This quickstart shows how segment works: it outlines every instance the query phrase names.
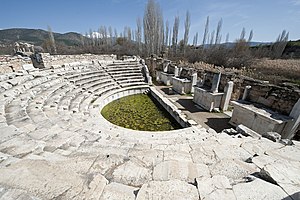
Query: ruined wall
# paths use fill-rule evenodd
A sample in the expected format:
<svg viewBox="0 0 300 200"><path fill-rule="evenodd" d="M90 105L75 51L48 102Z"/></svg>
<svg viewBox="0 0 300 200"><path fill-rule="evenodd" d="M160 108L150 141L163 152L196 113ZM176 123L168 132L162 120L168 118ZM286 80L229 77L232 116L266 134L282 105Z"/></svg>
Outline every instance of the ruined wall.
<svg viewBox="0 0 300 200"><path fill-rule="evenodd" d="M245 80L242 83L241 87L244 91L245 86L250 85L251 85L251 88L247 100L257 103L261 104L273 110L281 113L287 115L290 113L293 107L296 103L300 97L300 90L290 87L277 86L275 85L259 82L259 81L243 79Z"/></svg>
<svg viewBox="0 0 300 200"><path fill-rule="evenodd" d="M32 64L31 59L27 57L15 56L0 56L0 73L7 73L22 70L22 66L26 64Z"/></svg>
<svg viewBox="0 0 300 200"><path fill-rule="evenodd" d="M293 107L296 103L300 97L300 89L285 85L278 86L278 85L269 84L268 82L254 79L244 76L236 70L231 70L222 68L218 68L208 64L203 63L200 65L195 66L192 64L189 66L185 65L179 66L183 68L181 75L183 77L188 77L193 71L197 71L198 79L204 79L204 87L211 88L214 73L222 72L219 88L219 92L223 92L226 85L228 81L233 81L234 85L233 92L231 98L232 100L236 100L241 99L245 88L249 84L251 87L250 92L247 100L253 103L257 103L263 106L271 109L282 114L289 115Z"/></svg>
<svg viewBox="0 0 300 200"><path fill-rule="evenodd" d="M292 87L282 86L273 85L263 81L254 79L233 73L222 72L219 88L219 92L223 92L226 85L228 81L233 81L234 85L233 92L231 98L233 100L237 100L242 98L245 87L249 85L251 86L250 92L247 100L251 102L260 104L266 107L283 114L288 115L297 101L300 97L300 90ZM206 71L205 80L204 84L207 88L211 88L214 72Z"/></svg>
<svg viewBox="0 0 300 200"><path fill-rule="evenodd" d="M85 60L89 61L94 60L111 60L116 59L116 55L99 55L89 54L71 55L51 55L48 53L40 53L41 57L44 64L45 68L48 68L55 65L62 65L66 63L70 63L77 62L81 61L81 62Z"/></svg>

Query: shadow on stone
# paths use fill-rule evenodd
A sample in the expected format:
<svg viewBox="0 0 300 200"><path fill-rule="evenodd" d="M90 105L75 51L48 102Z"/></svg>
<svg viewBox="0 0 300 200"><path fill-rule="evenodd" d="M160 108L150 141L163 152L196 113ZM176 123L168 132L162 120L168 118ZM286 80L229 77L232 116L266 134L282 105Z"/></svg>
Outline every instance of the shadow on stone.
<svg viewBox="0 0 300 200"><path fill-rule="evenodd" d="M207 122L205 122L206 125L215 130L215 131L219 133L220 132L224 129L232 128L234 126L232 126L228 123L230 119L231 118L207 118Z"/></svg>
<svg viewBox="0 0 300 200"><path fill-rule="evenodd" d="M191 99L181 99L177 100L178 103L186 109L184 110L186 110L192 113L201 112L207 112L203 109L202 109L194 104L193 100Z"/></svg>
<svg viewBox="0 0 300 200"><path fill-rule="evenodd" d="M165 94L170 95L176 95L176 93L171 89L173 88L161 88L161 92L162 90Z"/></svg>
<svg viewBox="0 0 300 200"><path fill-rule="evenodd" d="M300 192L297 192L284 198L281 200L288 200L292 199L295 200L299 200L300 198Z"/></svg>
<svg viewBox="0 0 300 200"><path fill-rule="evenodd" d="M137 197L137 195L139 191L139 189L134 191L133 192L136 197Z"/></svg>
<svg viewBox="0 0 300 200"><path fill-rule="evenodd" d="M262 168L260 172L256 172L252 174L254 176L268 182L273 184L278 185L278 183L272 178L268 172L263 169Z"/></svg>

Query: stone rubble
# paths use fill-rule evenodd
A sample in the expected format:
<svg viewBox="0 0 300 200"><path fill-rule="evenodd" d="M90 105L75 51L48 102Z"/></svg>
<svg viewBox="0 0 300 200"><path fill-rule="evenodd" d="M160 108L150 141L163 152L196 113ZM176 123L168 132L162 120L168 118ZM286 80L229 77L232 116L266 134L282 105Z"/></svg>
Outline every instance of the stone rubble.
<svg viewBox="0 0 300 200"><path fill-rule="evenodd" d="M134 199L138 200L153 199L198 199L299 199L300 183L300 142L292 141L294 145L287 145L264 138L230 135L225 132L219 133L196 126L165 132L153 132L129 130L109 123L100 114L101 107L120 94L131 94L149 89L148 85L130 75L126 83L118 80L116 75L128 74L128 68L132 68L133 73L139 72L141 68L138 62L111 60L115 64L99 65L102 61L86 64L80 63L52 68L39 69L22 73L0 74L0 148L0 199ZM115 77L114 81L104 83L103 80L110 80ZM100 73L96 76L90 76L95 73Z"/></svg>

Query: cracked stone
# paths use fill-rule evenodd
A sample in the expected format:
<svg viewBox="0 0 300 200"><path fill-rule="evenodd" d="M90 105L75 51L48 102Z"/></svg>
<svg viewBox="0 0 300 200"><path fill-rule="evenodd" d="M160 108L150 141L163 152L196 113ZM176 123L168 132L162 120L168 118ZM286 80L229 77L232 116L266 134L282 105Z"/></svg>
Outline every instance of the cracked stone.
<svg viewBox="0 0 300 200"><path fill-rule="evenodd" d="M240 183L236 185L233 186L233 191L237 200L243 200L247 199L256 200L271 200L278 199L293 200L278 186L262 180L258 178L256 178L256 179L250 182L244 183Z"/></svg>
<svg viewBox="0 0 300 200"><path fill-rule="evenodd" d="M121 200L119 199L126 200L135 200L136 196L135 195L135 190L136 192L139 188L134 187L121 184L119 183L113 182L105 186L104 190L100 198L100 200Z"/></svg>
<svg viewBox="0 0 300 200"><path fill-rule="evenodd" d="M133 161L129 161L119 166L113 171L112 176L113 181L125 184L126 185L134 186L138 187L147 182L151 180L152 180L151 170L144 167L139 163Z"/></svg>
<svg viewBox="0 0 300 200"><path fill-rule="evenodd" d="M195 178L204 176L206 177L210 176L210 172L208 166L204 164L196 164L191 162L181 161L166 161L161 163L156 166L155 167L153 171L153 179L159 181L164 181L169 180L176 179L188 182L194 182Z"/></svg>
<svg viewBox="0 0 300 200"><path fill-rule="evenodd" d="M138 193L136 200L151 200L155 199L174 200L181 200L185 199L194 200L199 200L199 195L196 187L183 181L177 180L171 180L169 181L150 181L150 182L143 185Z"/></svg>
<svg viewBox="0 0 300 200"><path fill-rule="evenodd" d="M229 199L235 199L235 196L232 190L232 187L227 177L222 175L217 175L210 178L208 177L197 178L196 180L199 193L200 197L202 200L207 199L215 200L224 199L224 200Z"/></svg>

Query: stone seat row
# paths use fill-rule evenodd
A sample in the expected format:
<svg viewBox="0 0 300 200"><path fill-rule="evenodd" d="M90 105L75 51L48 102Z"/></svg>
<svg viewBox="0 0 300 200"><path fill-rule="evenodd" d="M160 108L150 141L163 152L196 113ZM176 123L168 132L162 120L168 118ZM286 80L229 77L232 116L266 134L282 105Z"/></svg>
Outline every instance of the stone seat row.
<svg viewBox="0 0 300 200"><path fill-rule="evenodd" d="M100 110L106 103L119 97L148 89L149 85L138 81L136 86L132 83L123 89L116 81L106 82L92 82L84 86L75 84L67 79L54 73L53 77L46 79L37 76L7 91L5 96L0 96L0 198L7 199L45 199L49 198L74 199L106 199L110 198L119 199L178 199L207 199L211 198L238 199L288 199L289 195L299 191L299 179L296 175L299 171L299 142L292 146L287 146L264 139L257 139L242 136L235 138L224 133L218 134L214 131L194 126L184 129L165 132L158 132L136 131L116 126L105 120L100 114ZM2 125L2 121L6 122L6 113L16 113L20 109L29 117L25 124L17 124L9 119L9 125ZM276 185L251 175L258 173L261 169ZM67 73L66 76L80 74L83 70ZM96 69L87 69L91 71Z"/></svg>
<svg viewBox="0 0 300 200"><path fill-rule="evenodd" d="M37 98L37 99L32 101L29 105L30 112L29 112L32 118L34 118L33 122L37 123L38 122L47 120L47 117L38 117L37 112L41 112L42 108L35 105L32 102L35 102L35 104L41 104L45 107L56 107L64 96L64 94L67 94L72 89L67 89L67 87L63 88L62 90L62 86L66 84L64 83L56 89L52 90L51 91L51 98L49 98L49 93L48 95L44 93L44 96L42 95ZM108 84L104 86L104 91L101 91L101 87L96 87L95 86L95 84L90 85L90 87L82 88L82 89L86 90L94 86L94 89L87 91L84 95L79 89L77 92L83 95L80 97L76 97L79 98L72 101L74 102L69 101L70 104L66 107L71 108L72 112L77 111L79 111L80 103L84 101L85 101L85 106L83 106L84 110L87 111L91 101L96 97L101 95L104 92L108 92L111 90L119 88L114 84L110 84L108 83ZM25 124L29 121L24 120L24 118L26 119L30 119L30 117L24 115L27 115L26 110L20 107L14 109L19 111L15 113L13 112L7 115L8 120L9 118L9 123L13 123L14 121L19 119L23 119L24 121L25 122L21 124ZM61 92L53 96L53 93L59 91ZM21 113L22 118L18 117L18 113L19 115L21 111ZM97 91L97 94L93 94L92 95L93 91ZM13 108L13 104L11 104L9 108ZM17 101L15 101L15 105L16 104L20 103ZM43 100L46 99L42 104L41 100ZM101 83L96 83L99 85L101 86ZM87 96L90 96L89 100L88 100ZM22 109L24 112L23 111L24 117L22 114ZM131 85L129 84L126 86L128 87ZM28 99L27 100L34 98L32 97ZM22 104L29 104L27 103L26 102ZM108 82L101 82L103 83L107 83ZM111 88L108 86L112 86ZM40 92L36 92L34 93L38 93ZM43 87L42 84L41 87ZM40 110L35 110L38 109Z"/></svg>
<svg viewBox="0 0 300 200"><path fill-rule="evenodd" d="M35 76L30 75L29 77L31 78L27 79L24 79L28 81L26 82L22 83L5 91L6 92L1 93L1 101L4 101L4 106L1 108L5 107L10 102L14 100L14 98L18 97L19 95L24 93L23 97L20 98L26 98L25 105L28 100L29 97L30 99L30 94L34 94L39 92L40 91L53 85L51 82L52 79L54 79L54 84L55 84L60 81L59 80L56 74L54 74L50 76L39 76L35 74ZM27 90L32 89L29 91Z"/></svg>

